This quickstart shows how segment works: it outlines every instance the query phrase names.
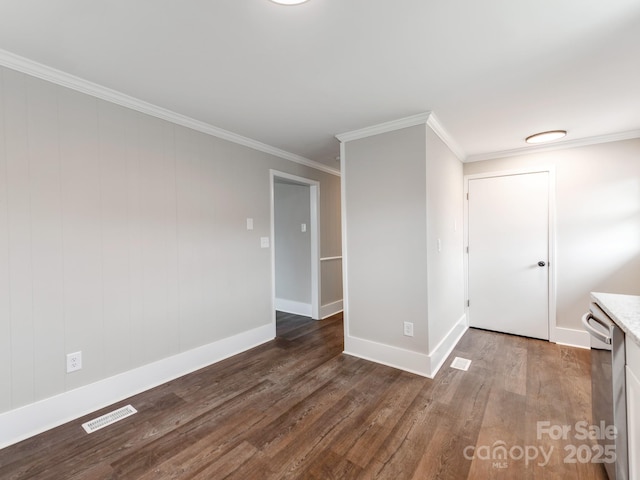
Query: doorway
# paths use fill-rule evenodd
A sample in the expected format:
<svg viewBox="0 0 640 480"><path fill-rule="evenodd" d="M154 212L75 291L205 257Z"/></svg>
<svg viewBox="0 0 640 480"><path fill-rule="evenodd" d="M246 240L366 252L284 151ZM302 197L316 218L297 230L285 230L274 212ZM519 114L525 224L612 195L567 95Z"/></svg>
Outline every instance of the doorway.
<svg viewBox="0 0 640 480"><path fill-rule="evenodd" d="M465 187L467 195L466 210L466 256L468 315L470 326L479 328L546 340L550 338L550 325L555 324L553 272L555 265L553 258L553 172L549 170L535 170L476 175L465 177Z"/></svg>
<svg viewBox="0 0 640 480"><path fill-rule="evenodd" d="M275 310L310 317L315 320L319 319L320 306L319 223L319 182L309 179L277 171L271 170L271 236L273 240L272 257L272 276L273 320L275 325Z"/></svg>

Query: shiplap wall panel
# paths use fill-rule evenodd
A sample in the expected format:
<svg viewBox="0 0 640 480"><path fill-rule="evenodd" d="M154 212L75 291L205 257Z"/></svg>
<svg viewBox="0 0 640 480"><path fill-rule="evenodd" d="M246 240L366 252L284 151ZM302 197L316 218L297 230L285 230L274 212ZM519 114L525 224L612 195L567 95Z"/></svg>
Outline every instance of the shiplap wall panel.
<svg viewBox="0 0 640 480"><path fill-rule="evenodd" d="M43 398L64 392L65 371L63 367L65 356L63 285L58 279L63 267L62 218L60 176L60 162L58 128L57 89L53 84L27 76L29 159L29 166L31 193L31 243L33 286L33 328L38 334L34 336L35 384L35 398Z"/></svg>
<svg viewBox="0 0 640 480"><path fill-rule="evenodd" d="M202 225L203 229L202 234L203 243L202 248L202 279L203 311L207 312L203 319L203 328L207 333L209 337L215 337L219 335L219 327L215 327L225 322L220 320L225 318L220 315L224 301L218 295L216 291L217 283L216 279L220 276L221 271L216 258L216 252L221 250L218 235L219 225L216 220L216 211L223 207L215 201L214 192L214 186L217 170L215 163L209 160L215 156L214 138L203 134L197 134L199 150L199 155L203 161L201 165L203 170L201 189L201 203L203 211Z"/></svg>
<svg viewBox="0 0 640 480"><path fill-rule="evenodd" d="M199 152L196 133L183 127L176 127L175 139L176 143L176 154L181 160L176 166L177 229L178 241L178 271L180 288L179 295L180 329L181 348L185 350L193 348L202 344L203 338L200 331L205 320L202 310L203 301L202 280L203 269L202 260L202 219L201 192L202 170L200 164Z"/></svg>
<svg viewBox="0 0 640 480"><path fill-rule="evenodd" d="M247 255L254 249L246 237L255 238L257 230L246 231L246 218L253 218L257 229L260 218L256 213L242 207L235 198L234 187L235 179L231 178L232 173L222 174L225 170L225 164L234 164L231 145L211 137L208 143L215 160L209 164L210 185L206 193L213 207L210 213L212 225L211 232L215 241L205 254L205 269L209 274L210 281L205 287L205 294L215 301L215 316L218 323L223 323L223 327L215 334L222 338L237 329L236 321L238 313L234 313L233 306L247 302L237 290L236 277L239 263L235 256L234 243L241 246L241 250ZM233 318L234 322L220 322L226 318Z"/></svg>
<svg viewBox="0 0 640 480"><path fill-rule="evenodd" d="M5 150L6 154L8 184L7 189L8 200L9 256L10 281L9 296L11 317L12 359L12 404L23 405L34 401L34 354L33 293L31 238L31 207L30 196L31 192L28 149L27 102L26 75L6 70L4 77Z"/></svg>
<svg viewBox="0 0 640 480"><path fill-rule="evenodd" d="M330 182L337 192L339 178L177 125L0 67L0 413L184 352L271 323L270 249L260 249L260 237L270 235L269 168ZM83 369L66 374L65 354L82 350ZM255 231L246 231L245 218L255 218ZM338 216L328 228L340 228Z"/></svg>
<svg viewBox="0 0 640 480"><path fill-rule="evenodd" d="M129 298L129 315L128 336L130 368L138 367L144 364L139 346L139 342L145 338L145 325L141 322L143 301L142 296L142 251L144 247L142 239L143 222L141 211L141 202L142 194L140 185L143 174L141 170L139 150L139 124L144 121L144 115L127 110L126 117L126 129L124 151L126 158L126 177L127 215L126 219L120 219L125 223L128 236Z"/></svg>
<svg viewBox="0 0 640 480"><path fill-rule="evenodd" d="M162 358L178 351L171 346L175 337L168 327L167 298L168 290L168 266L167 235L173 221L168 215L167 203L173 201L165 190L167 175L165 165L163 126L161 120L152 119L141 123L139 127L140 163L141 169L144 173L140 180L141 196L141 213L144 223L142 242L142 300L142 321L146 338L138 338L139 348L143 350L143 361L149 362L156 358Z"/></svg>
<svg viewBox="0 0 640 480"><path fill-rule="evenodd" d="M66 376L67 388L74 388L101 378L104 365L102 334L104 330L102 284L102 236L99 146L97 100L74 91L63 89L59 93L60 147L62 168L64 267L66 352L83 351L83 369Z"/></svg>
<svg viewBox="0 0 640 480"><path fill-rule="evenodd" d="M177 353L181 351L180 344L179 305L178 257L177 215L176 170L177 163L173 125L163 121L163 140L164 144L163 157L163 166L164 174L163 197L165 201L165 214L166 222L165 235L167 280L166 311L166 317L165 334L170 336L171 341L168 345L170 353Z"/></svg>
<svg viewBox="0 0 640 480"><path fill-rule="evenodd" d="M258 153L265 159L256 164L244 154L239 145L217 141L220 148L220 157L225 163L221 166L225 172L225 176L217 175L215 180L216 204L218 208L218 231L223 230L225 234L216 236L216 244L226 258L227 268L216 271L230 284L229 295L220 301L220 312L229 311L233 313L233 321L225 324L224 328L227 335L232 332L245 330L251 323L256 311L269 311L271 307L271 294L269 282L265 282L254 274L256 265L270 265L271 250L260 248L260 236L270 236L270 204L259 200L270 197L269 163L267 154ZM245 220L249 217L254 219L254 231L247 231ZM247 291L255 292L253 297L247 297ZM233 165L232 169L224 168L228 164ZM261 174L252 174L258 169Z"/></svg>
<svg viewBox="0 0 640 480"><path fill-rule="evenodd" d="M10 409L12 405L11 395L12 389L11 371L12 367L12 348L10 296L9 239L8 208L8 186L4 120L5 116L5 96L4 79L5 71L0 68L0 293L0 331L0 412Z"/></svg>
<svg viewBox="0 0 640 480"><path fill-rule="evenodd" d="M128 170L131 154L128 144L128 133L133 126L126 109L100 100L98 104L99 152L101 205L102 241L102 285L104 328L101 335L104 343L104 356L110 360L105 363L105 375L114 375L127 370L130 364L133 339L129 333L131 324L131 302L130 235L128 218L130 218L130 197L128 189Z"/></svg>

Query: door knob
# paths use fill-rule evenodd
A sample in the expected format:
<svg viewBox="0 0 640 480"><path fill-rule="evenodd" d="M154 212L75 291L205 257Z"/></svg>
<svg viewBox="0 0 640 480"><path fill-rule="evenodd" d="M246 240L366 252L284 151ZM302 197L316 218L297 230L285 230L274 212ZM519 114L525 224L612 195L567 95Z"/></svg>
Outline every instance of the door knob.
<svg viewBox="0 0 640 480"><path fill-rule="evenodd" d="M547 264L543 261L539 261L538 264L539 267L543 267Z"/></svg>

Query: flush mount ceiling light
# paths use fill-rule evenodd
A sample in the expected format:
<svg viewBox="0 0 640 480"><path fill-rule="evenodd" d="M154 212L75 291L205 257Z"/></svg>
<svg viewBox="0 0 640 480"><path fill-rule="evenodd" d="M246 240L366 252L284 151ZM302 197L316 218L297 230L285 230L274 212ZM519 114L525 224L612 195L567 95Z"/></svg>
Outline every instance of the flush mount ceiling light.
<svg viewBox="0 0 640 480"><path fill-rule="evenodd" d="M309 0L270 0L273 2L277 4L286 5L296 5L304 3Z"/></svg>
<svg viewBox="0 0 640 480"><path fill-rule="evenodd" d="M559 139L563 137L568 133L564 130L554 130L552 131L548 131L535 134L528 137L524 140L528 143L533 144L543 143L553 141Z"/></svg>

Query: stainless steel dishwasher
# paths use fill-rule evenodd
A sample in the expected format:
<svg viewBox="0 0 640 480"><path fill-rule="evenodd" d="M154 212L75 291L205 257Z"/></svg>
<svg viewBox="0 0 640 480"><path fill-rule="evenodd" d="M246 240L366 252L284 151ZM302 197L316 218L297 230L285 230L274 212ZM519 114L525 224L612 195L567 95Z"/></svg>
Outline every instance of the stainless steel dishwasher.
<svg viewBox="0 0 640 480"><path fill-rule="evenodd" d="M591 373L593 425L615 425L617 432L615 439L599 438L598 442L605 448L611 444L615 450L616 458L615 463L604 463L605 468L610 480L629 480L628 472L627 429L626 400L625 361L625 334L596 303L591 303L589 311L582 318L582 322L591 336Z"/></svg>

